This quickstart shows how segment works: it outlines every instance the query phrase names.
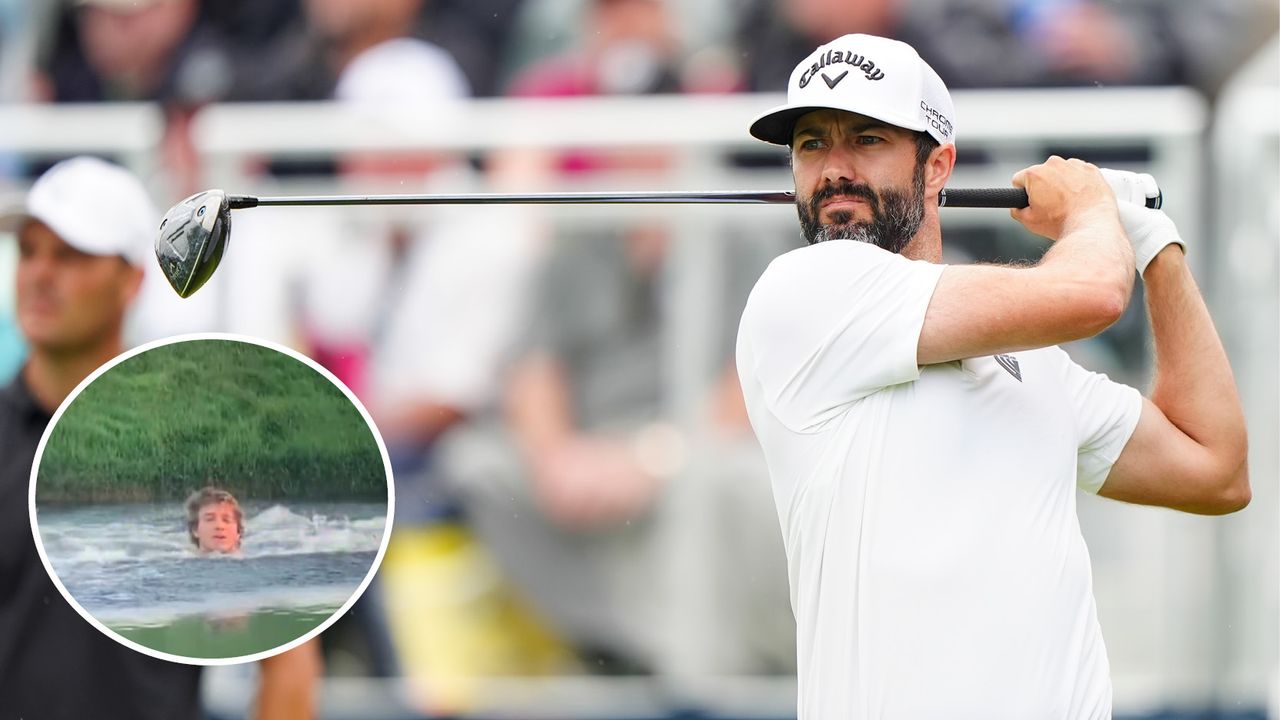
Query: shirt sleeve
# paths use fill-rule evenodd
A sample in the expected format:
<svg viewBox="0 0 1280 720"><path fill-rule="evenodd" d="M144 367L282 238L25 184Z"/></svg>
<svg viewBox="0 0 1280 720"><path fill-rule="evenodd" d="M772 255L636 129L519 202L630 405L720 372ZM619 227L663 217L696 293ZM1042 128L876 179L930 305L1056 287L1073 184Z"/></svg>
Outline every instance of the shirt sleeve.
<svg viewBox="0 0 1280 720"><path fill-rule="evenodd" d="M855 241L830 241L786 253L771 264L754 287L744 312L741 330L752 349L753 367L739 370L754 373L770 410L787 428L804 433L836 416L848 406L882 388L918 379L917 346L927 307L944 266L907 259L869 244Z"/></svg>
<svg viewBox="0 0 1280 720"><path fill-rule="evenodd" d="M1088 371L1074 362L1063 351L1062 355L1066 368L1066 385L1075 413L1077 437L1077 484L1079 488L1095 495L1103 485L1113 465L1120 455L1136 427L1142 408L1142 396L1136 389L1111 380L1104 374Z"/></svg>

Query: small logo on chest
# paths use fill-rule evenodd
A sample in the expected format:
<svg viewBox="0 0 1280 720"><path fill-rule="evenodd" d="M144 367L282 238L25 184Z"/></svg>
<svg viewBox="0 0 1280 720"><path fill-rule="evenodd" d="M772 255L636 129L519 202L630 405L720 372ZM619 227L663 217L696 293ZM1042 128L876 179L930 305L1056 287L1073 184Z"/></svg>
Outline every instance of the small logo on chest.
<svg viewBox="0 0 1280 720"><path fill-rule="evenodd" d="M998 354L994 356L996 362L1016 379L1022 383L1022 378L1019 364L1016 358L1011 355L1003 354Z"/></svg>

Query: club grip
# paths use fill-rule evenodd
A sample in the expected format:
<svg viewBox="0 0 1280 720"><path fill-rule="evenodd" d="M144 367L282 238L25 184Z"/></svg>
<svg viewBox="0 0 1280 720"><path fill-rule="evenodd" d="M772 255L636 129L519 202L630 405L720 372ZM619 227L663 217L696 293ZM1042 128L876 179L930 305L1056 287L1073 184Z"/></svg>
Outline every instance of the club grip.
<svg viewBox="0 0 1280 720"><path fill-rule="evenodd" d="M1024 208L1029 205L1028 196L1024 188L1009 187L1007 188L971 188L943 189L939 195L939 207L990 208Z"/></svg>
<svg viewBox="0 0 1280 720"><path fill-rule="evenodd" d="M1027 208L1029 204L1027 192L1022 188L1009 187L1011 188L971 188L943 189L939 194L939 207L988 208ZM1158 191L1155 196L1146 198L1145 204L1146 208L1161 209L1163 202L1162 192Z"/></svg>

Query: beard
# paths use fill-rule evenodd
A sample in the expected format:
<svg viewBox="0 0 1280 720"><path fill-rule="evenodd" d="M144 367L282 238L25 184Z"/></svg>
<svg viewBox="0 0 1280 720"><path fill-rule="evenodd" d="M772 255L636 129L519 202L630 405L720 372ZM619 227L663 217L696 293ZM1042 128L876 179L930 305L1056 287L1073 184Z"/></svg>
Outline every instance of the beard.
<svg viewBox="0 0 1280 720"><path fill-rule="evenodd" d="M803 234L809 245L829 240L844 239L870 243L894 253L900 253L917 233L924 217L924 186L923 167L917 166L909 189L885 188L877 192L868 185L842 181L822 186L809 199L797 198L796 206ZM871 220L854 222L852 212L842 210L831 214L831 223L823 224L819 219L821 201L837 196L856 197L866 201L871 212Z"/></svg>

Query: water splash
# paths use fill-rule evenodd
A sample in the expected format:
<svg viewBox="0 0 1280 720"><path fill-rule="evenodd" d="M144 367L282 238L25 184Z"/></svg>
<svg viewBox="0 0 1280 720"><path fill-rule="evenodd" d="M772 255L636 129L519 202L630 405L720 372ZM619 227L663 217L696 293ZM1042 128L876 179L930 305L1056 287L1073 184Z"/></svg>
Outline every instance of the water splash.
<svg viewBox="0 0 1280 720"><path fill-rule="evenodd" d="M250 611L263 608L337 608L355 591L371 566L386 530L385 505L365 503L313 503L296 505L244 503L245 531L241 552L233 555L199 555L190 541L182 508L174 505L118 505L40 510L38 517L41 538L52 568L74 598L98 618L144 624L161 623L185 614Z"/></svg>

